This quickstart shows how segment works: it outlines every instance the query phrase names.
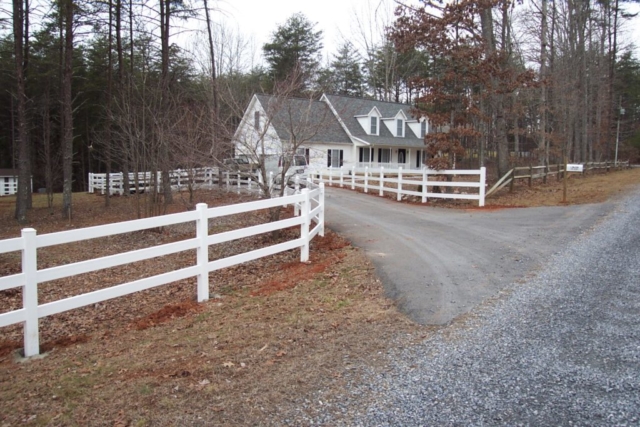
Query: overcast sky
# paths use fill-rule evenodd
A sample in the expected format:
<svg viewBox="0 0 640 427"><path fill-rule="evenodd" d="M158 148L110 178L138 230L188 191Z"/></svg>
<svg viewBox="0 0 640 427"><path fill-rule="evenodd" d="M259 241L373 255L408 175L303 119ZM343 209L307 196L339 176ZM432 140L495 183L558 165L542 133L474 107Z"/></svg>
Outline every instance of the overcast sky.
<svg viewBox="0 0 640 427"><path fill-rule="evenodd" d="M219 0L216 4L218 9L225 15L225 20L232 26L238 26L243 35L255 37L257 56L261 57L261 47L268 40L279 24L283 24L294 13L301 12L312 22L317 23L316 29L323 30L324 58L335 52L343 37L350 37L357 29L353 18L358 12L362 20L376 11L381 15L386 15L392 20L394 0L288 0ZM640 58L640 16L626 23L626 36L621 39L622 43L634 41L637 54ZM640 5L628 5L624 8L629 11L640 12Z"/></svg>
<svg viewBox="0 0 640 427"><path fill-rule="evenodd" d="M254 36L259 55L262 45L268 41L274 31L292 15L299 12L303 13L312 23L316 23L316 29L323 32L324 57L334 53L343 39L343 35L347 38L352 35L355 25L354 15L358 12L362 16L372 15L377 12L379 17L386 15L389 19L393 18L394 0L273 0L219 0L216 4L216 8L225 16L224 20L235 28L236 24L245 36Z"/></svg>

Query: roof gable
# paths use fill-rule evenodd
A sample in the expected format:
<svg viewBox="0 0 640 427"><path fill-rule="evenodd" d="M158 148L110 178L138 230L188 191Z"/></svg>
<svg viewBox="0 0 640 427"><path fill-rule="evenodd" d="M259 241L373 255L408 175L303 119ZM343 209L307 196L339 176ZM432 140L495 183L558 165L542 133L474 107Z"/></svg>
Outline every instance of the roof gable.
<svg viewBox="0 0 640 427"><path fill-rule="evenodd" d="M254 95L260 103L272 126L281 140L295 140L299 142L318 142L351 143L351 140L329 107L325 102L303 98L287 98L268 95Z"/></svg>
<svg viewBox="0 0 640 427"><path fill-rule="evenodd" d="M351 136L371 144L396 146L401 145L409 145L418 147L424 145L424 140L407 128L411 122L416 122L411 115L411 106L406 104L379 101L371 99L358 98L338 95L325 95L321 98L330 103L332 108L340 118ZM379 135L370 135L360 123L357 117L367 117L374 108L381 114L381 122L384 120L394 120L400 115L405 122L404 137L397 137L394 132L391 132L387 126L379 126Z"/></svg>

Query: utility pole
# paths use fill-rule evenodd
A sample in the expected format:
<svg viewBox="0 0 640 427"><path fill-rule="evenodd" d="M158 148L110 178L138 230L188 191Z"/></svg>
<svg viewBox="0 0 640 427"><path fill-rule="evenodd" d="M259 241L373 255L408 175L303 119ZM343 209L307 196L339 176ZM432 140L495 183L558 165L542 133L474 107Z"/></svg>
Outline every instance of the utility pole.
<svg viewBox="0 0 640 427"><path fill-rule="evenodd" d="M625 111L621 106L621 97L620 95L619 102L619 113L617 122L616 143L615 150L614 167L617 167L618 155L619 140L620 130L620 124L621 116L625 115Z"/></svg>

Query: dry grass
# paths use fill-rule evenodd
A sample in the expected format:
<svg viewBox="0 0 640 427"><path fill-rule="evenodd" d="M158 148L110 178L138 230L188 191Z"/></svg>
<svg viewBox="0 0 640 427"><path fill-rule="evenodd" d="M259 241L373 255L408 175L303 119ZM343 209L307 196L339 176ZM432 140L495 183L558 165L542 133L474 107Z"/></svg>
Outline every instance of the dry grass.
<svg viewBox="0 0 640 427"><path fill-rule="evenodd" d="M548 184L543 184L541 180L536 180L530 189L526 180L517 180L513 193L509 192L508 186L486 200L487 206L517 206L521 207L554 206L568 204L579 204L600 203L623 192L628 190L640 183L640 168L633 168L608 172L601 171L591 172L585 175L579 174L571 174L568 179L567 190L567 202L563 204L563 183L554 177L549 177Z"/></svg>
<svg viewBox="0 0 640 427"><path fill-rule="evenodd" d="M195 304L195 281L185 281L42 319L41 338L47 357L21 364L14 361L16 349L21 346L21 326L0 329L0 425L108 425L129 426L158 425L278 425L278 416L316 389L340 389L343 375L352 360L367 359L385 349L392 338L429 330L408 322L384 296L369 261L340 237L330 232L323 238L315 238L311 246L311 264L299 264L297 252L285 253L212 274L211 281L215 298L204 304ZM182 266L195 255L189 254L145 262L139 269L123 267L41 286L42 302L119 283L136 274L150 274ZM144 232L93 241L50 252L42 251L42 267L112 253L124 247L133 249L183 238L187 230L167 228L160 232ZM132 211L125 198L112 198L112 206L103 217L102 198L77 194L75 216L72 224L48 213L47 207L37 207L30 215L30 226L49 232L129 218ZM234 246L212 249L211 258L270 243L267 238L247 239ZM264 220L266 212L214 225L220 229L230 229ZM217 193L198 196L211 205L241 201L245 196ZM0 294L1 313L20 305L20 290ZM17 269L17 259L1 255L0 274L5 275ZM17 236L19 227L6 219L0 236ZM1 200L4 208L0 214L9 220L11 213L5 198Z"/></svg>

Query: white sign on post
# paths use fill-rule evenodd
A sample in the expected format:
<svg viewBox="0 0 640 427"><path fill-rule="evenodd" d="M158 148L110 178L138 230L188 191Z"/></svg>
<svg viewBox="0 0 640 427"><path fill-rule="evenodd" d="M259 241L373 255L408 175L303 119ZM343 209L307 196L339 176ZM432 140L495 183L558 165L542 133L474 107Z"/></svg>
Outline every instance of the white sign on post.
<svg viewBox="0 0 640 427"><path fill-rule="evenodd" d="M567 164L567 172L583 172L583 165L581 164Z"/></svg>

